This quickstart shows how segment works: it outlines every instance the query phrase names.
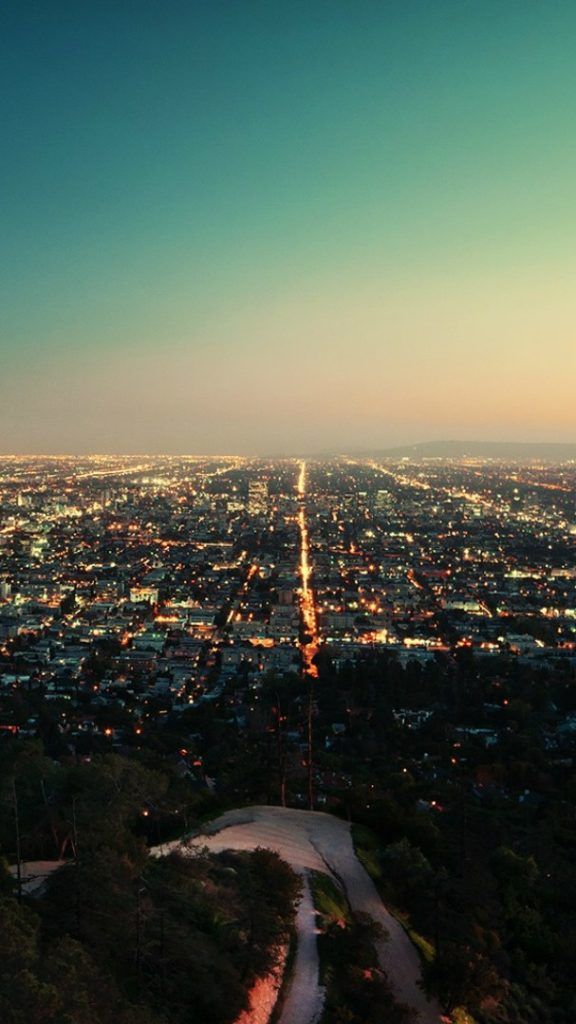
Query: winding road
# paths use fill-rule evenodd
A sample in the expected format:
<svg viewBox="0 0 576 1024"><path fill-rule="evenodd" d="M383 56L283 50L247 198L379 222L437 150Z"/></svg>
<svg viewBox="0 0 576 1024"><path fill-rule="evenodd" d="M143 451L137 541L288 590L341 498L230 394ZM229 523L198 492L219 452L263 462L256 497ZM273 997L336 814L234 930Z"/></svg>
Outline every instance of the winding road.
<svg viewBox="0 0 576 1024"><path fill-rule="evenodd" d="M269 806L254 806L228 812L208 824L202 833L186 843L190 848L206 847L215 853L229 849L250 850L260 847L274 850L302 876L304 883L303 895L299 905L296 923L298 943L295 963L284 1001L280 1024L315 1024L321 1017L324 993L320 985L315 918L307 877L307 871L317 870L332 874L344 887L353 913L366 913L384 928L389 937L376 945L381 966L386 972L397 999L418 1011L418 1024L439 1024L441 1013L439 1006L426 998L418 984L420 977L420 962L418 954L402 927L386 910L372 881L355 854L349 824L328 814ZM163 855L181 844L171 843L154 849L153 854Z"/></svg>

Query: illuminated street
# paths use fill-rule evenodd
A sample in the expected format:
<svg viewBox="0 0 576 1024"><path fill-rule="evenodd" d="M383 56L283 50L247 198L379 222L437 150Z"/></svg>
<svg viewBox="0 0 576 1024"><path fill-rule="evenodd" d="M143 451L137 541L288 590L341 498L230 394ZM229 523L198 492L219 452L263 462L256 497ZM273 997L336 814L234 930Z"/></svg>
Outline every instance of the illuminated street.
<svg viewBox="0 0 576 1024"><path fill-rule="evenodd" d="M301 461L297 488L299 501L298 522L300 533L300 575L301 579L300 598L300 604L303 627L307 638L300 646L305 673L315 678L319 674L313 660L318 650L318 634L317 619L313 591L310 585L310 578L312 571L309 559L309 539L306 508L306 478L307 472L306 461Z"/></svg>

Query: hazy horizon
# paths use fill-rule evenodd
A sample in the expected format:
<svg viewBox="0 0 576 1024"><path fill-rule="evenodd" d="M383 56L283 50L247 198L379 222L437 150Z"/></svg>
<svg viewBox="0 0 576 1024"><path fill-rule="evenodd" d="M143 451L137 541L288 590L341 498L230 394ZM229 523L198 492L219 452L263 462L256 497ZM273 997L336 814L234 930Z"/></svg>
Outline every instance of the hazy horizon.
<svg viewBox="0 0 576 1024"><path fill-rule="evenodd" d="M221 459L234 458L250 460L315 459L347 457L368 458L413 450L425 454L426 449L455 446L489 450L496 449L529 449L534 451L566 449L571 450L570 460L576 457L576 442L479 441L478 439L467 441L452 439L440 439L436 441L428 441L388 446L368 446L352 448L280 451L265 450L259 451L222 450L138 451L105 450L63 451L42 451L0 452L0 459L29 459L87 458L91 459L106 458L185 458L196 459L208 458ZM431 458L451 457L447 451L445 455L432 455ZM483 457L479 451L478 457ZM458 452L454 457L460 457Z"/></svg>
<svg viewBox="0 0 576 1024"><path fill-rule="evenodd" d="M1 12L3 162L0 171L3 216L0 345L0 453L304 453L384 448L446 439L575 443L576 307L575 299L576 65L573 58L576 7L565 0L549 5L491 0L400 0L331 4L192 0L39 4L26 0Z"/></svg>

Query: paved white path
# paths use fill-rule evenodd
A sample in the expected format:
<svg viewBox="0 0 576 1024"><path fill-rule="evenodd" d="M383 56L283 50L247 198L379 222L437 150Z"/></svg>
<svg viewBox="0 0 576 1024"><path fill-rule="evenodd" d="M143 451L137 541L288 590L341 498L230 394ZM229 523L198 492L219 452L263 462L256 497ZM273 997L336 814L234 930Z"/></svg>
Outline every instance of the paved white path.
<svg viewBox="0 0 576 1024"><path fill-rule="evenodd" d="M418 1010L418 1024L438 1024L441 1011L435 1002L427 1000L419 985L420 963L418 953L401 926L386 910L373 883L355 854L349 824L328 814L267 806L255 806L228 812L206 826L202 834L191 840L191 846L205 846L216 853L228 849L249 850L262 847L274 850L300 874L312 869L332 873L344 887L353 912L367 914L388 932L389 940L378 943L378 953L381 965L386 972L398 1000ZM319 982L315 920L306 890L298 915L298 952L280 1024L315 1024L321 1010L323 995ZM168 844L153 851L160 856L178 844Z"/></svg>

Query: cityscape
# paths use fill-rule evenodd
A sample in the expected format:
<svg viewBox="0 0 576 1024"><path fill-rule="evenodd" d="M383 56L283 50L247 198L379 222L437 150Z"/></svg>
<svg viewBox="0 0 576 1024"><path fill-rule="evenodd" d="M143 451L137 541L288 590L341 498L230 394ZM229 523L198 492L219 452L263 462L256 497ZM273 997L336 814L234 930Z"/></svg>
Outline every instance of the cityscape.
<svg viewBox="0 0 576 1024"><path fill-rule="evenodd" d="M1 460L1 529L0 632L5 700L15 691L39 691L50 701L65 701L61 727L71 746L104 738L97 724L105 707L124 708L132 725L157 730L160 714L177 714L206 701L229 700L242 679L251 712L265 673L303 673L315 678L326 655L335 666L378 654L415 664L449 663L462 649L476 657L549 671L576 659L575 465L487 465L478 460L411 462L407 459L259 460L243 458L12 458ZM109 669L94 683L94 663L104 649L110 653ZM132 731L116 727L103 733L117 743L133 738ZM485 742L496 742L498 729L480 730ZM15 723L25 732L38 721Z"/></svg>
<svg viewBox="0 0 576 1024"><path fill-rule="evenodd" d="M574 1024L576 1019L576 134L575 0L161 0L18 0L0 7L0 755L0 1024Z"/></svg>
<svg viewBox="0 0 576 1024"><path fill-rule="evenodd" d="M156 852L181 833L210 837L210 820L226 812L210 844L215 851L269 846L305 871L329 963L344 954L368 979L362 991L315 977L302 994L294 984L283 997L282 1020L328 1019L373 1020L367 1001L390 1021L439 1021L442 1003L450 1020L503 1020L521 1004L525 1013L543 1004L534 978L523 995L515 976L520 948L542 964L554 953L557 998L549 1020L560 1020L565 962L573 946L571 843L576 840L571 796L576 744L576 573L575 464L479 458L355 457L272 459L239 457L10 457L0 460L0 755L20 780L1 821L6 849L13 848L14 806L18 822L17 866L12 869L20 897L35 901L51 883L50 899L74 935L85 934L65 889L53 886L66 862L78 868L81 844L91 847L95 810L81 780L122 764L162 773L165 786L143 778L127 800L130 828ZM326 813L352 822L356 853L397 916L382 920L390 936L376 968L374 939L360 933L363 911L385 913L356 898L344 864L322 830ZM283 970L275 965L271 982L256 982L241 1020L254 1021L277 999ZM334 936L349 915L338 893L315 881L311 851L321 850L320 868L339 880L353 909L347 953ZM170 957L150 953L152 974L136 989L155 1005L166 1005L167 981L153 982ZM234 991L229 1010L213 1007L202 987L203 1020L228 1020L239 997ZM313 814L297 857L292 849L303 826L291 814ZM89 941L107 943L96 918ZM82 921L98 911L83 894ZM451 974L433 971L442 951ZM493 948L493 928L503 933L498 953ZM130 959L121 969L134 986ZM126 945L135 942L128 919Z"/></svg>

